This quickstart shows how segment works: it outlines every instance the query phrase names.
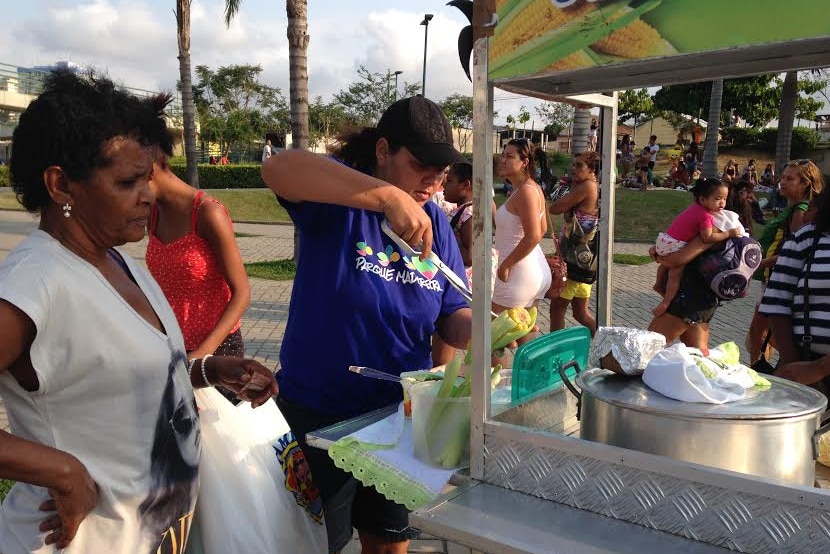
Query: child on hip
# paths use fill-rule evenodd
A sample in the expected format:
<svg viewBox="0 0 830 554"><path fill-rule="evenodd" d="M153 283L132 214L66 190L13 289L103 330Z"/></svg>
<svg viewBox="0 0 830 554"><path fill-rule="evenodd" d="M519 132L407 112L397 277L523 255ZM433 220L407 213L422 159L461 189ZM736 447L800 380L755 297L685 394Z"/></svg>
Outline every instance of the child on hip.
<svg viewBox="0 0 830 554"><path fill-rule="evenodd" d="M705 178L699 179L691 191L695 198L694 202L675 219L666 231L658 235L655 246L658 256L668 255L679 250L698 235L704 243L711 244L744 235L744 230L737 213L725 209L729 187L718 179ZM678 292L684 265L668 268L660 264L657 271L657 277L654 290L663 294L663 301L652 310L655 317L664 314Z"/></svg>

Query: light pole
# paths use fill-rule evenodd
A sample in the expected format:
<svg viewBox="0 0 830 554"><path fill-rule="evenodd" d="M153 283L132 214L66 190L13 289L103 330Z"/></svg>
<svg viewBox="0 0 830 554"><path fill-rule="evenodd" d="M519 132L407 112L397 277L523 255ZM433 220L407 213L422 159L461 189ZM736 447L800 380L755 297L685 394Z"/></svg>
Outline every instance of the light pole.
<svg viewBox="0 0 830 554"><path fill-rule="evenodd" d="M398 85L398 76L404 72L400 70L398 70L394 72L395 80L394 101L397 101Z"/></svg>
<svg viewBox="0 0 830 554"><path fill-rule="evenodd" d="M426 71L427 49L427 43L428 29L429 21L433 18L433 14L425 14L424 18L420 24L421 25L425 26L424 49L423 69L422 76L422 96L426 97L425 96L425 79Z"/></svg>

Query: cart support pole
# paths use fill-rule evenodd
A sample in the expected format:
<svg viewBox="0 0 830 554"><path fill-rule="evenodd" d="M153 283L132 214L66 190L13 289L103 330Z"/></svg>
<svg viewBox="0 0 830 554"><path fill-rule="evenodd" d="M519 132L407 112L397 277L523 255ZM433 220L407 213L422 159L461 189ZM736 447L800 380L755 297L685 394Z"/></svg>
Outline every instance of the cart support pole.
<svg viewBox="0 0 830 554"><path fill-rule="evenodd" d="M482 480L484 476L484 424L490 413L489 377L491 362L490 309L491 271L492 217L491 202L493 186L492 162L493 158L492 122L493 106L492 87L488 80L488 38L482 37L475 41L473 57L473 317L471 346L472 350L472 368L473 376L471 398L471 443L470 448L471 478Z"/></svg>
<svg viewBox="0 0 830 554"><path fill-rule="evenodd" d="M601 153L600 198L599 267L597 283L597 326L611 326L612 307L611 286L611 276L613 257L614 217L616 169L616 146L617 140L618 94L615 90L611 96L612 102L608 105L601 107L601 122L602 128L600 149Z"/></svg>

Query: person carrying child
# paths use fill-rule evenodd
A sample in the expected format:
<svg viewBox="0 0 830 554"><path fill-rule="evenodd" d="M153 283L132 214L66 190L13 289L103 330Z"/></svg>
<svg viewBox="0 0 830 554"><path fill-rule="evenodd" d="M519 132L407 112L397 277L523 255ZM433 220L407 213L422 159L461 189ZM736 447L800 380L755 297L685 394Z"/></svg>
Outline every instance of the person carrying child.
<svg viewBox="0 0 830 554"><path fill-rule="evenodd" d="M744 230L737 214L724 209L729 191L727 185L718 179L706 178L699 180L691 190L696 200L675 219L666 231L659 234L655 244L658 255L667 255L679 250L698 235L704 243L710 244L744 235ZM651 311L656 317L665 313L678 291L683 270L683 266L669 268L659 265L654 290L663 294L663 301Z"/></svg>

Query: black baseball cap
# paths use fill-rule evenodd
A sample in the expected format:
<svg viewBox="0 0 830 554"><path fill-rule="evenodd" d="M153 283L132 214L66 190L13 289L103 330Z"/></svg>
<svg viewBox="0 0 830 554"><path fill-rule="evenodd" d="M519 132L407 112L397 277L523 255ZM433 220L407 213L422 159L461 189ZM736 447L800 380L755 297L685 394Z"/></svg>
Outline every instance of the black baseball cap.
<svg viewBox="0 0 830 554"><path fill-rule="evenodd" d="M420 95L417 95L394 102L383 114L377 126L378 131L391 142L406 147L422 164L432 167L442 167L457 163L469 163L469 161L454 148L452 129L449 121L438 105Z"/></svg>

